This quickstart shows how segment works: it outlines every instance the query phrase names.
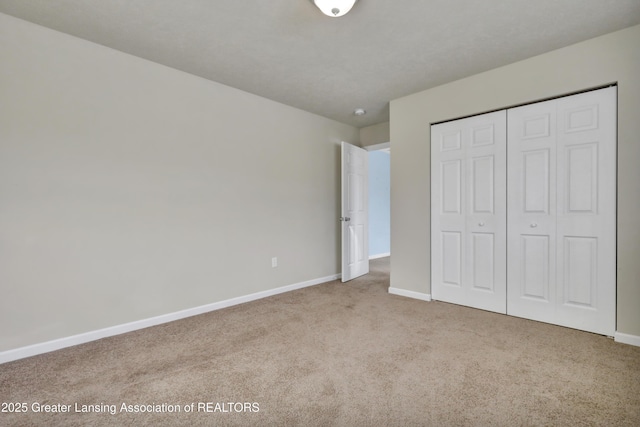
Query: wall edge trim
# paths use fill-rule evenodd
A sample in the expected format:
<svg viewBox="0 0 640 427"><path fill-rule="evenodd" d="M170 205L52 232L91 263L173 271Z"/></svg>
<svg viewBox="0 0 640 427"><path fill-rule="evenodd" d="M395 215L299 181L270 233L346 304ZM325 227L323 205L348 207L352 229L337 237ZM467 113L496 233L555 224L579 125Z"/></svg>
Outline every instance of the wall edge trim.
<svg viewBox="0 0 640 427"><path fill-rule="evenodd" d="M427 294L393 287L388 287L388 293L391 294L411 298L420 300L425 301L431 301L432 299L431 294Z"/></svg>
<svg viewBox="0 0 640 427"><path fill-rule="evenodd" d="M614 337L615 342L624 343L622 344L627 344L640 347L640 336L632 335L619 332L616 331Z"/></svg>
<svg viewBox="0 0 640 427"><path fill-rule="evenodd" d="M97 340L130 332L202 314L288 292L336 280L341 278L341 274L335 274L272 289L246 295L208 304L135 321L74 335L4 351L0 352L0 364L1 364L82 344Z"/></svg>

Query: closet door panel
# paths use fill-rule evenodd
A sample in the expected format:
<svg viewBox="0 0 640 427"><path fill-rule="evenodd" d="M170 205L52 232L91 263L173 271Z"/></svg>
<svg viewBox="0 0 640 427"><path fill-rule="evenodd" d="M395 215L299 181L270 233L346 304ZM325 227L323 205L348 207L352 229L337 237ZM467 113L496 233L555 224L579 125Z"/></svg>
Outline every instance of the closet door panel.
<svg viewBox="0 0 640 427"><path fill-rule="evenodd" d="M471 208L473 215L478 215L487 214L491 215L494 213L495 199L495 189L494 180L495 166L495 155L473 157L471 160Z"/></svg>
<svg viewBox="0 0 640 427"><path fill-rule="evenodd" d="M454 286L458 288L462 285L462 233L455 231L444 231L440 233L442 266L442 283L449 286Z"/></svg>
<svg viewBox="0 0 640 427"><path fill-rule="evenodd" d="M469 288L467 305L506 314L506 145L506 111L500 111L468 118L469 138L466 161L467 171L466 229L467 239L466 251L469 262L466 268L466 277Z"/></svg>
<svg viewBox="0 0 640 427"><path fill-rule="evenodd" d="M507 264L507 314L542 321L550 321L555 311L556 297L555 293L556 251L555 231L556 189L556 109L555 100L529 105L508 110L508 141L507 146L508 204L507 243L508 247Z"/></svg>
<svg viewBox="0 0 640 427"><path fill-rule="evenodd" d="M495 257L496 248L495 233L487 232L489 233L471 233L470 258L471 263L470 282L470 286L475 290L493 292L495 291L495 279L496 273L495 269L497 261Z"/></svg>
<svg viewBox="0 0 640 427"><path fill-rule="evenodd" d="M506 312L506 231L505 227L506 211L506 178L505 173L506 113L502 111L440 124L432 126L431 144L432 168L432 229L431 236L432 258L432 295L433 299L504 313Z"/></svg>
<svg viewBox="0 0 640 427"><path fill-rule="evenodd" d="M463 204L465 188L464 183L464 154L462 128L446 124L439 127L438 132L432 133L432 187L431 191L432 203L432 225L431 236L432 258L432 277L438 277L439 290L435 292L432 285L432 293L439 291L443 298L454 298L462 292L464 256L463 246L465 221L464 222Z"/></svg>
<svg viewBox="0 0 640 427"><path fill-rule="evenodd" d="M522 180L521 196L522 198L522 208L520 213L524 215L549 215L551 202L550 195L550 187L549 183L551 173L550 164L552 156L549 148L527 150L521 149L521 171L522 175L517 178Z"/></svg>
<svg viewBox="0 0 640 427"><path fill-rule="evenodd" d="M607 335L615 333L616 199L616 139L615 130L616 88L608 88L508 110L508 248L508 290L507 313L513 315Z"/></svg>
<svg viewBox="0 0 640 427"><path fill-rule="evenodd" d="M551 280L549 267L550 263L550 236L546 235L521 235L521 257L519 261L522 266L520 279L521 285L520 293L523 298L535 300L549 304L550 286Z"/></svg>
<svg viewBox="0 0 640 427"><path fill-rule="evenodd" d="M557 99L558 121L558 192L557 233L558 245L557 298L559 302L557 309L557 324L608 335L615 334L616 256L616 88L613 87Z"/></svg>
<svg viewBox="0 0 640 427"><path fill-rule="evenodd" d="M463 191L462 184L462 159L454 159L440 162L440 177L441 183L440 187L441 201L441 215L462 215L461 204L461 196Z"/></svg>

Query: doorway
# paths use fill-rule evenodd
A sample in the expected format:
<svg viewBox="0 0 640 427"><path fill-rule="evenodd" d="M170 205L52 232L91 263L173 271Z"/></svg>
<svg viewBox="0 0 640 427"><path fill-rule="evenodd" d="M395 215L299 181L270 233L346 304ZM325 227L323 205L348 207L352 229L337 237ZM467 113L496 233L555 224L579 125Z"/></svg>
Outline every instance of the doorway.
<svg viewBox="0 0 640 427"><path fill-rule="evenodd" d="M384 143L366 147L369 157L369 259L376 259L390 256L390 158L391 152L390 143Z"/></svg>

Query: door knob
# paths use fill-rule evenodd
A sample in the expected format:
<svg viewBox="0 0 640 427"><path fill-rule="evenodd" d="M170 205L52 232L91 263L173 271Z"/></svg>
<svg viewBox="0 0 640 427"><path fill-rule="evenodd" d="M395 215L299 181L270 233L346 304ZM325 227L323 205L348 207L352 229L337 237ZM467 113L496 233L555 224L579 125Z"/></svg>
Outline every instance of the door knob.
<svg viewBox="0 0 640 427"><path fill-rule="evenodd" d="M349 221L352 219L349 217L340 217L340 221Z"/></svg>
<svg viewBox="0 0 640 427"><path fill-rule="evenodd" d="M478 225L481 227L482 227L486 224L484 222L480 222Z"/></svg>
<svg viewBox="0 0 640 427"><path fill-rule="evenodd" d="M537 223L531 223L530 226L531 228L535 228L537 227Z"/></svg>

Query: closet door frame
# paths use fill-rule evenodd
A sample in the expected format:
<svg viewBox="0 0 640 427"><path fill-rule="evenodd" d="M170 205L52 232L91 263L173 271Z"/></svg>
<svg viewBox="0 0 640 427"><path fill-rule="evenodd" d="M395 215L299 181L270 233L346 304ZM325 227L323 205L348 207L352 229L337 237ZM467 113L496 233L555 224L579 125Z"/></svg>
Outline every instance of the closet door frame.
<svg viewBox="0 0 640 427"><path fill-rule="evenodd" d="M530 118L525 152L514 147L505 134L503 167L505 179L504 206L508 205L502 225L504 240L504 311L473 296L473 236L480 236L477 226L488 222L478 218L473 210L473 160L482 157L467 153L474 127L465 121L484 117L480 115L431 125L431 290L433 299L527 318L611 336L616 329L617 167L617 86L584 92L489 113L511 115L525 110ZM514 133L513 124L505 121L505 132ZM543 195L538 198L523 199L527 193ZM452 253L457 255L457 260L446 262ZM457 185L446 184L446 180L457 181ZM497 245L494 257L502 250ZM513 200L520 200L520 206L515 206ZM551 111L542 111L551 106Z"/></svg>

